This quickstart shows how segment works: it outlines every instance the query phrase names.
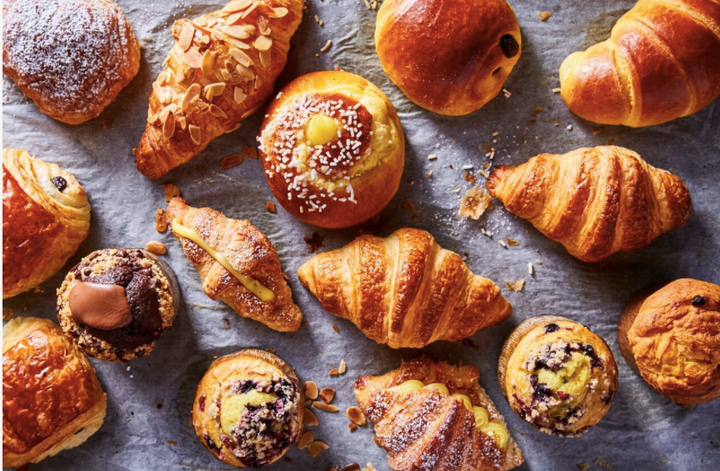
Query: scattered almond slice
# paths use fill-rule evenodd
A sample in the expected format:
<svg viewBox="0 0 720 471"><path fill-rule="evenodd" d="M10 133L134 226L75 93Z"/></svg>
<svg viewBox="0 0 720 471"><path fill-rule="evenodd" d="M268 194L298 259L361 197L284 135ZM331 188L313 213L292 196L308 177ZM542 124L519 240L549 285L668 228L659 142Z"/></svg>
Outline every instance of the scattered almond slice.
<svg viewBox="0 0 720 471"><path fill-rule="evenodd" d="M177 196L181 196L181 193L178 187L171 183L163 183L164 195L166 202L170 202L172 198Z"/></svg>
<svg viewBox="0 0 720 471"><path fill-rule="evenodd" d="M319 441L314 441L308 445L307 450L311 457L315 457L325 450L329 449L329 446L323 442Z"/></svg>
<svg viewBox="0 0 720 471"><path fill-rule="evenodd" d="M329 404L332 400L333 399L335 394L335 390L331 388L324 388L319 392L319 396L325 403Z"/></svg>
<svg viewBox="0 0 720 471"><path fill-rule="evenodd" d="M310 427L319 425L319 422L317 418L313 412L309 409L305 407L303 417L304 425Z"/></svg>
<svg viewBox="0 0 720 471"><path fill-rule="evenodd" d="M258 152L257 147L250 146L246 145L245 144L241 152L243 156L257 160L258 158Z"/></svg>
<svg viewBox="0 0 720 471"><path fill-rule="evenodd" d="M163 255L167 253L167 249L164 244L158 241L149 241L145 246L145 250L151 253L158 255Z"/></svg>
<svg viewBox="0 0 720 471"><path fill-rule="evenodd" d="M3 308L3 322L9 321L15 317L15 313L14 309L10 308Z"/></svg>
<svg viewBox="0 0 720 471"><path fill-rule="evenodd" d="M244 160L243 156L239 154L232 154L225 157L221 160L220 165L221 169L226 170L234 167L241 164Z"/></svg>
<svg viewBox="0 0 720 471"><path fill-rule="evenodd" d="M306 448L310 443L314 441L314 436L312 432L308 430L303 433L298 442L298 448L302 450Z"/></svg>
<svg viewBox="0 0 720 471"><path fill-rule="evenodd" d="M332 405L319 401L313 401L313 407L315 407L321 410L328 412L336 412L339 410L337 406Z"/></svg>
<svg viewBox="0 0 720 471"><path fill-rule="evenodd" d="M505 281L506 286L508 290L515 292L519 292L523 290L525 282L525 279L522 279L518 281Z"/></svg>
<svg viewBox="0 0 720 471"><path fill-rule="evenodd" d="M339 372L337 368L334 368L330 370L329 373L330 376L338 376L339 374Z"/></svg>
<svg viewBox="0 0 720 471"><path fill-rule="evenodd" d="M274 203L273 202L267 201L265 207L266 205L266 211L273 214L276 214L276 207Z"/></svg>
<svg viewBox="0 0 720 471"><path fill-rule="evenodd" d="M538 11L536 14L541 21L546 21L552 16L552 12L550 11Z"/></svg>
<svg viewBox="0 0 720 471"><path fill-rule="evenodd" d="M318 395L318 388L315 382L311 381L306 381L304 387L305 396L309 399L313 400L317 399Z"/></svg>
<svg viewBox="0 0 720 471"><path fill-rule="evenodd" d="M366 424L366 419L362 411L356 406L352 406L347 408L346 413L347 416L353 423L361 426Z"/></svg>
<svg viewBox="0 0 720 471"><path fill-rule="evenodd" d="M519 242L515 240L508 238L505 239L509 247L510 246L518 246L519 244Z"/></svg>
<svg viewBox="0 0 720 471"><path fill-rule="evenodd" d="M459 216L465 218L470 218L477 220L482 216L490 204L492 197L484 190L477 186L472 186L465 194L462 198L460 203Z"/></svg>
<svg viewBox="0 0 720 471"><path fill-rule="evenodd" d="M350 432L353 433L358 427L356 423L350 422L348 425Z"/></svg>
<svg viewBox="0 0 720 471"><path fill-rule="evenodd" d="M344 360L341 360L338 370L338 373L341 375L345 373L347 369L347 366Z"/></svg>
<svg viewBox="0 0 720 471"><path fill-rule="evenodd" d="M168 228L167 222L165 218L165 212L162 208L158 208L156 212L156 216L155 227L157 232L162 233L166 232Z"/></svg>

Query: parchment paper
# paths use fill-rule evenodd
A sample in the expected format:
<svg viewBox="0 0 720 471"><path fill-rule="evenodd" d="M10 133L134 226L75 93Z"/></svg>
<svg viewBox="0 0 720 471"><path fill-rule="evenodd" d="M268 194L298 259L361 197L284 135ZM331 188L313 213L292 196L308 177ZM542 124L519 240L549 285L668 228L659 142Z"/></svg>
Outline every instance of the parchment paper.
<svg viewBox="0 0 720 471"><path fill-rule="evenodd" d="M611 26L634 2L630 0L513 0L523 34L522 56L505 85L511 97L500 95L478 112L461 118L441 117L412 105L384 74L374 51L374 15L361 0L311 0L290 52L289 62L276 87L304 73L338 67L362 75L379 86L397 107L407 137L407 161L400 191L376 223L363 227L382 237L398 228L412 226L430 231L441 245L466 256L471 270L495 280L514 307L514 314L500 326L483 330L471 339L475 347L459 343L438 342L421 351L438 360L471 363L481 368L481 382L507 421L526 458L525 470L574 470L585 461L598 471L605 465L621 470L707 470L720 468L720 401L683 410L659 395L630 370L617 348L616 323L623 305L635 291L659 280L689 277L720 283L720 103L715 103L695 115L660 126L642 129L594 125L572 115L552 88L558 87L558 68L567 55L608 37ZM172 328L165 333L150 356L123 365L92 361L109 396L108 415L101 429L81 446L32 467L38 470L229 470L201 446L189 422L194 389L214 357L246 347L272 348L295 367L301 378L335 390L340 413L316 412L321 425L311 430L331 447L315 459L294 447L272 470L325 470L355 462L387 471L386 454L373 443L371 424L350 434L344 410L355 403L351 385L360 374L382 374L421 352L409 350L396 351L369 340L351 323L332 316L299 284L295 272L310 256L303 238L316 231L324 237L325 250L343 246L358 235L358 230L321 230L297 221L278 205L277 215L265 211L265 201L274 201L258 161L247 159L242 165L223 172L218 165L223 157L255 142L261 115L246 120L238 131L215 140L204 153L155 182L137 173L131 153L145 127L150 88L172 43L170 28L175 19L207 13L225 5L222 1L119 0L144 47L139 75L99 118L79 126L68 126L44 116L3 76L3 146L25 149L72 172L86 188L92 205L91 234L61 272L43 285L40 293L26 293L4 302L22 316L55 317L55 293L67 271L90 251L108 247L141 247L151 240L160 240L170 248L166 259L177 274L182 290L182 307ZM603 264L585 264L568 255L562 246L543 237L528 223L506 212L500 205L477 221L458 218L459 197L470 187L462 166L472 164L479 185L485 181L477 172L490 146L496 149L494 164L519 164L541 152L560 153L610 142L636 150L651 164L682 176L692 193L695 213L686 226L661 237L643 251L616 255ZM545 314L565 315L586 324L610 344L620 369L620 389L608 415L583 438L564 439L541 434L514 414L501 394L496 377L496 363L502 340L525 318ZM248 218L274 242L306 322L298 333L279 333L237 315L220 302L213 302L202 292L199 277L170 233L158 234L153 226L156 208L165 206L161 182L174 182L192 206L211 206L232 218ZM526 279L523 292L508 292L504 281ZM348 372L337 378L327 374L344 359ZM507 237L520 243L505 249L497 242ZM551 19L541 23L535 12L553 11ZM318 52L329 39L334 44L326 53ZM535 265L535 276L528 275L528 261ZM481 227L494 234L492 238L481 234Z"/></svg>

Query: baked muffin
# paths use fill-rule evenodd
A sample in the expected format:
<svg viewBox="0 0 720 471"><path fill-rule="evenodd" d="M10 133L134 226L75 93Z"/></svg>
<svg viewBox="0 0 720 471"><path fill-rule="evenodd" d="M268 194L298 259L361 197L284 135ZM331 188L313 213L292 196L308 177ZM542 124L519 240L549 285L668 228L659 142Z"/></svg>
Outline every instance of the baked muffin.
<svg viewBox="0 0 720 471"><path fill-rule="evenodd" d="M58 291L57 314L62 329L81 351L100 360L109 361L128 361L150 353L161 334L171 326L178 308L179 298L176 279L170 267L151 253L138 249L124 249L112 248L93 252L84 258L67 275Z"/></svg>
<svg viewBox="0 0 720 471"><path fill-rule="evenodd" d="M253 349L246 349L223 357L214 361L199 384L195 396L192 412L192 421L196 434L205 447L218 459L228 464L239 467L261 467L279 460L290 447L298 441L302 428L302 417L304 398L300 380L292 367L279 357L266 351Z"/></svg>
<svg viewBox="0 0 720 471"><path fill-rule="evenodd" d="M720 397L720 286L710 283L692 279L679 279L663 286L641 291L626 305L618 324L618 340L621 351L627 362L639 371L644 380L662 395L682 406L687 406L708 402Z"/></svg>
<svg viewBox="0 0 720 471"><path fill-rule="evenodd" d="M341 228L354 226L373 218L389 203L398 189L404 166L405 147L404 136L395 108L381 90L360 76L340 71L322 71L308 74L295 79L282 90L268 108L258 141L261 158L267 181L278 202L295 217L308 223L327 228Z"/></svg>
<svg viewBox="0 0 720 471"><path fill-rule="evenodd" d="M618 385L618 372L612 352L601 338L579 323L559 316L541 316L526 320L519 325L506 340L502 348L498 366L498 376L501 388L511 407L521 417L544 433L565 437L576 437L585 433L607 413L614 398Z"/></svg>

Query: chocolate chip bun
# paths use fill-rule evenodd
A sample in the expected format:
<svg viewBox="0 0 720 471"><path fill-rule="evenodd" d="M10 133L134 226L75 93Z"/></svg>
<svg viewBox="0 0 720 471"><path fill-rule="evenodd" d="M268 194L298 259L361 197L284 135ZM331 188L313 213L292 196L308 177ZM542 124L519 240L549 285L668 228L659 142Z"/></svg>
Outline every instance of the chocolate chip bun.
<svg viewBox="0 0 720 471"><path fill-rule="evenodd" d="M626 306L618 324L618 338L621 351L630 365L636 368L647 383L662 395L682 406L687 406L708 402L720 397L720 286L710 283L692 279L679 279L663 286L639 292Z"/></svg>
<svg viewBox="0 0 720 471"><path fill-rule="evenodd" d="M197 435L205 447L218 459L228 464L239 467L260 467L268 465L280 459L290 447L298 441L302 428L304 395L300 380L292 367L279 357L264 350L246 349L217 359L212 364L199 384L195 396L192 412L192 422Z"/></svg>
<svg viewBox="0 0 720 471"><path fill-rule="evenodd" d="M397 191L404 167L405 145L403 131L395 109L390 101L376 86L359 76L342 71L323 71L301 76L286 86L269 106L258 138L261 158L267 181L278 202L295 217L311 224L327 228L341 228L354 226L373 218L387 205Z"/></svg>
<svg viewBox="0 0 720 471"><path fill-rule="evenodd" d="M577 437L587 432L589 428L598 423L610 408L618 386L618 372L612 352L601 338L579 323L559 316L541 316L525 320L512 332L503 345L498 365L498 376L501 388L510 405L519 416L544 433L565 437Z"/></svg>
<svg viewBox="0 0 720 471"><path fill-rule="evenodd" d="M121 249L114 248L96 251L87 256L68 273L58 292L57 311L60 324L64 332L84 353L104 361L128 361L150 353L161 334L171 326L178 308L179 299L177 283L172 270L154 255L141 249Z"/></svg>

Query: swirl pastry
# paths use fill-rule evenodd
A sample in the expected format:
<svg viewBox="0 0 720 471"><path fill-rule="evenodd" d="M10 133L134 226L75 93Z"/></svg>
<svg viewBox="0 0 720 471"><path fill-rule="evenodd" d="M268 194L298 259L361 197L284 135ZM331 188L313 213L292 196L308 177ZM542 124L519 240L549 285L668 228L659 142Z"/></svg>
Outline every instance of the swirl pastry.
<svg viewBox="0 0 720 471"><path fill-rule="evenodd" d="M37 463L64 450L79 446L98 430L103 423L106 412L107 398L90 363L62 334L61 330L50 320L26 317L13 319L3 327L3 415L3 468L19 467L29 463Z"/></svg>
<svg viewBox="0 0 720 471"><path fill-rule="evenodd" d="M172 324L179 306L179 291L174 274L168 265L151 253L138 249L117 249L113 248L96 251L85 257L67 274L58 292L57 309L58 319L63 330L82 352L104 361L127 361L149 354L153 349L157 340Z"/></svg>
<svg viewBox="0 0 720 471"><path fill-rule="evenodd" d="M498 376L501 388L511 407L519 416L544 433L565 437L576 437L585 433L605 415L610 407L618 387L618 374L614 357L604 341L586 327L574 321L558 316L541 316L528 319L521 323L504 342L498 364Z"/></svg>
<svg viewBox="0 0 720 471"><path fill-rule="evenodd" d="M90 206L85 192L73 175L61 169L55 164L50 164L30 156L25 150L3 149L3 298L8 298L33 288L52 277L77 250L89 233L90 221Z"/></svg>
<svg viewBox="0 0 720 471"><path fill-rule="evenodd" d="M720 397L720 286L710 283L692 279L678 279L658 289L647 289L635 296L627 305L620 319L618 327L618 342L622 353L628 363L639 371L644 380L662 395L682 406L688 406L708 402Z"/></svg>
<svg viewBox="0 0 720 471"><path fill-rule="evenodd" d="M268 108L258 141L262 161L268 183L279 203L294 216L308 223L327 228L341 228L353 226L373 218L388 204L397 191L403 173L405 149L404 134L394 107L381 90L360 76L340 71L323 71L305 75L294 80L282 90Z"/></svg>
<svg viewBox="0 0 720 471"><path fill-rule="evenodd" d="M138 170L148 178L158 178L197 155L215 138L238 128L242 120L256 111L272 93L274 82L286 64L290 39L299 25L302 16L303 0L233 0L220 10L191 20L183 19L176 21L172 29L172 35L176 42L166 60L166 67L154 83L149 102L148 123L139 145L134 151Z"/></svg>
<svg viewBox="0 0 720 471"><path fill-rule="evenodd" d="M316 296L326 310L337 316L351 320L367 337L394 348L421 348L437 340L458 341L473 335L480 329L498 324L512 314L512 307L492 281L472 273L457 254L439 246L427 231L406 228L398 230L385 239L369 235L361 236L343 248L316 255L297 270L302 284Z"/></svg>
<svg viewBox="0 0 720 471"><path fill-rule="evenodd" d="M454 116L465 115L479 109L498 94L521 54L521 33L513 8L504 0L384 0L377 14L375 37L375 44L382 67L390 78L411 101L424 108L439 114Z"/></svg>
<svg viewBox="0 0 720 471"><path fill-rule="evenodd" d="M192 423L198 437L204 446L219 460L237 467L260 467L268 465L280 459L290 447L298 441L302 428L304 395L300 380L292 367L279 357L264 350L247 349L222 357L214 361L197 387L192 410Z"/></svg>
<svg viewBox="0 0 720 471"><path fill-rule="evenodd" d="M578 149L563 155L541 154L518 166L497 166L486 183L489 193L500 200L510 212L530 221L545 236L564 245L570 254L584 262L600 262L617 252L644 248L660 235L684 225L692 213L692 203L688 189L680 178L666 171L649 166L637 153L625 148L613 146Z"/></svg>
<svg viewBox="0 0 720 471"><path fill-rule="evenodd" d="M355 382L354 391L359 407L374 424L377 444L386 450L392 471L476 471L509 470L523 463L522 451L508 432L506 423L483 388L478 385L479 371L475 366L453 366L443 362L437 363L423 357L404 363L397 369L382 376L362 376Z"/></svg>
<svg viewBox="0 0 720 471"><path fill-rule="evenodd" d="M211 299L225 302L242 317L248 317L260 322L277 331L286 332L296 331L301 327L302 313L298 306L293 303L291 291L281 267L279 257L274 247L267 237L247 220L228 219L222 214L209 208L195 208L188 206L183 199L176 197L169 204L166 217L173 234L181 243L187 257L199 271L203 290Z"/></svg>
<svg viewBox="0 0 720 471"><path fill-rule="evenodd" d="M116 99L119 93L138 73L140 62L140 49L132 28L119 7L113 2L106 0L4 0L3 5L3 70L26 96L34 101L40 111L55 119L68 124L80 124L98 116L106 107Z"/></svg>

